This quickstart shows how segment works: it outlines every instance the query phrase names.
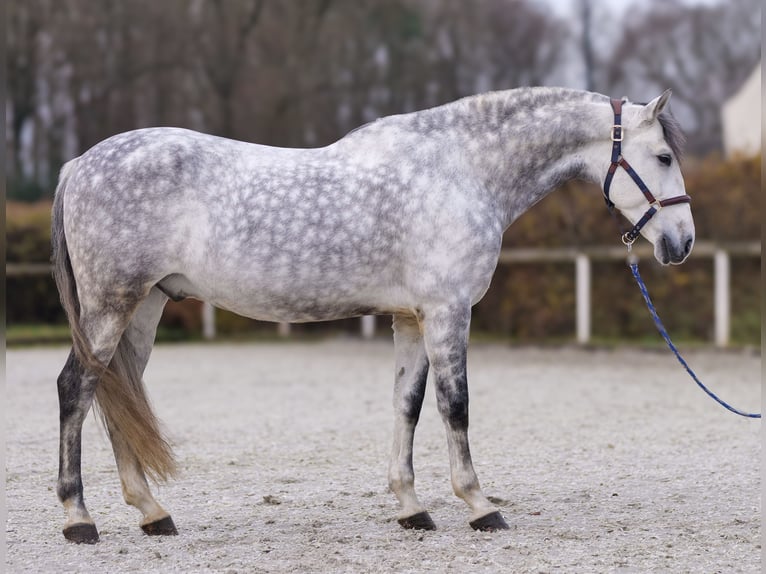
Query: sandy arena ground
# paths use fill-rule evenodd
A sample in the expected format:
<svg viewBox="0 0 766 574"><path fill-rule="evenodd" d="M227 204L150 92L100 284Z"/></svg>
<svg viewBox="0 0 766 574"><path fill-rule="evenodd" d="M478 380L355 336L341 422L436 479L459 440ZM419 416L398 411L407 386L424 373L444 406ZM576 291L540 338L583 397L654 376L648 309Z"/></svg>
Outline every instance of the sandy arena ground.
<svg viewBox="0 0 766 574"><path fill-rule="evenodd" d="M110 445L91 414L84 430L84 476L86 500L102 536L95 546L67 544L60 532L65 515L56 498L58 412L55 380L68 352L65 348L14 350L7 352L7 572L179 572L519 573L682 572L760 572L760 423L735 416L718 407L694 385L669 353L516 348L498 345L472 345L469 355L472 453L482 485L501 508L511 530L489 534L470 530L467 507L451 493L444 433L430 386L416 438L415 463L419 495L439 528L434 532L403 531L395 522L396 500L387 488L386 476L392 427L393 344L384 341L337 340L319 343L158 346L145 376L151 396L174 441L182 473L179 479L158 488L158 499L171 512L180 533L177 537L149 538L138 527L139 512L123 503ZM737 406L758 411L760 402L761 357L750 353L697 351L687 357L708 384Z"/></svg>

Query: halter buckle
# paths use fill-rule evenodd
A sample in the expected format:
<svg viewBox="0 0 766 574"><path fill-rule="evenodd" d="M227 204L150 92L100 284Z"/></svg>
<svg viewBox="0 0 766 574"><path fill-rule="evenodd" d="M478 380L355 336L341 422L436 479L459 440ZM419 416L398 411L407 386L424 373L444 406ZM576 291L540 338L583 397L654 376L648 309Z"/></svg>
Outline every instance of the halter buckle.
<svg viewBox="0 0 766 574"><path fill-rule="evenodd" d="M630 232L625 232L621 237L621 239L623 243L628 249L628 251L630 251L633 244L636 241L637 237L633 237Z"/></svg>
<svg viewBox="0 0 766 574"><path fill-rule="evenodd" d="M623 127L618 124L614 124L611 129L611 141L615 142L619 142L623 141Z"/></svg>

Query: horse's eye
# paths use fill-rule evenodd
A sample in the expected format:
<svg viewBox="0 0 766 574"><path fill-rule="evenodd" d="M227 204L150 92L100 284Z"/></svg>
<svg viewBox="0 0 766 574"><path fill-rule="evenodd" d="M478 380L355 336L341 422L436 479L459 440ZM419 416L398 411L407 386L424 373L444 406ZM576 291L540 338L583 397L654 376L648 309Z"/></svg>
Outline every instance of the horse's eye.
<svg viewBox="0 0 766 574"><path fill-rule="evenodd" d="M657 156L657 158L662 165L666 166L670 166L672 162L672 158L670 154L661 154Z"/></svg>

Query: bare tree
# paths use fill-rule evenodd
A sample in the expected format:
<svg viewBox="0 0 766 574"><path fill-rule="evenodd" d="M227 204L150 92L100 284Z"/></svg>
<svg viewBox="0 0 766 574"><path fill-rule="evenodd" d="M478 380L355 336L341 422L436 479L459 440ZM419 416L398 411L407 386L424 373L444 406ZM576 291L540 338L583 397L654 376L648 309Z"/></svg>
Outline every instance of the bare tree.
<svg viewBox="0 0 766 574"><path fill-rule="evenodd" d="M330 0L269 2L262 0L26 0L9 2L7 56L9 87L6 110L9 127L6 134L11 182L24 177L50 189L61 162L116 132L149 125L178 125L272 145L298 146L327 144L359 124L384 115L433 106L479 91L549 83L562 68L580 63L572 54L583 54L588 88L648 99L667 86L676 90L675 109L695 131L696 151L711 149L718 143L718 106L752 69L759 55L758 0L736 0L711 6L690 6L677 0L655 0L633 9L614 50L603 50L603 34L592 33L608 11L606 2L579 0L583 31L581 39L535 0L475 0L467 10L464 0Z"/></svg>
<svg viewBox="0 0 766 574"><path fill-rule="evenodd" d="M216 119L209 118L208 125L217 134L228 137L236 137L234 110L237 91L245 61L249 53L249 44L260 21L264 5L264 0L203 0L194 8L192 25L194 32L196 52L196 64L201 78L210 89L217 102ZM206 110L209 114L213 110Z"/></svg>
<svg viewBox="0 0 766 574"><path fill-rule="evenodd" d="M676 0L654 0L626 21L621 42L608 66L608 82L616 88L645 99L653 97L664 88L674 89L674 108L693 134L690 140L690 150L703 153L721 147L720 107L727 97L736 90L752 71L760 57L760 0L733 0L714 5L688 5Z"/></svg>
<svg viewBox="0 0 766 574"><path fill-rule="evenodd" d="M526 0L482 0L472 3L473 10L466 11L464 2L451 0L438 5L437 16L440 28L440 61L446 77L451 77L455 96L493 89L510 88L520 86L545 84L560 55L563 43L563 24L540 5Z"/></svg>
<svg viewBox="0 0 766 574"><path fill-rule="evenodd" d="M584 70L584 86L587 91L595 91L594 69L596 65L593 42L593 0L578 0L578 14L581 25L580 43L582 54Z"/></svg>
<svg viewBox="0 0 766 574"><path fill-rule="evenodd" d="M25 169L20 148L23 130L34 121L37 104L37 88L38 66L40 57L38 39L41 28L44 24L41 19L43 13L35 0L28 2L12 2L7 5L7 17L8 21L6 50L8 82L8 98L6 104L6 114L8 122L8 130L6 134L6 141L9 152L8 170L10 178L31 177L29 166Z"/></svg>

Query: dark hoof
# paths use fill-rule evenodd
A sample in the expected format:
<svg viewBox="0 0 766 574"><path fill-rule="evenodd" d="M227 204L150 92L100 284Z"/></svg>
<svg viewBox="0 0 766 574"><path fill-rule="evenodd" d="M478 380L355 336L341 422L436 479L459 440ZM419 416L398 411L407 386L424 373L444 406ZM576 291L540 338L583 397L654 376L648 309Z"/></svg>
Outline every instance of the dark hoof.
<svg viewBox="0 0 766 574"><path fill-rule="evenodd" d="M96 544L99 540L99 535L96 527L94 524L80 523L64 528L63 533L66 539L72 542L79 544L83 543L88 544Z"/></svg>
<svg viewBox="0 0 766 574"><path fill-rule="evenodd" d="M145 534L150 535L177 535L178 532L171 517L168 516L154 522L143 525L141 527Z"/></svg>
<svg viewBox="0 0 766 574"><path fill-rule="evenodd" d="M398 523L405 529L427 530L436 530L436 527L427 511L424 511L405 518L398 519Z"/></svg>
<svg viewBox="0 0 766 574"><path fill-rule="evenodd" d="M488 532L508 529L509 527L498 510L477 519L469 523L474 530Z"/></svg>

